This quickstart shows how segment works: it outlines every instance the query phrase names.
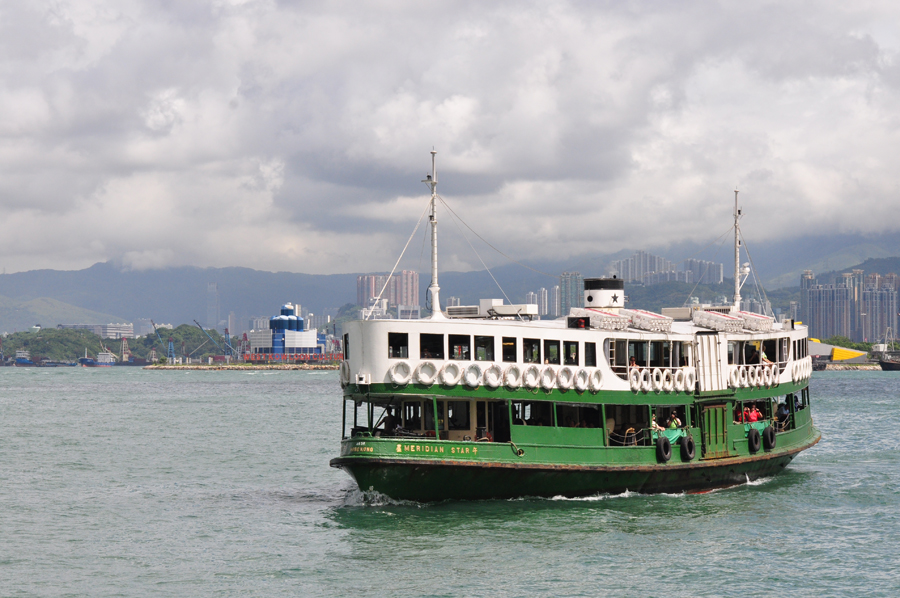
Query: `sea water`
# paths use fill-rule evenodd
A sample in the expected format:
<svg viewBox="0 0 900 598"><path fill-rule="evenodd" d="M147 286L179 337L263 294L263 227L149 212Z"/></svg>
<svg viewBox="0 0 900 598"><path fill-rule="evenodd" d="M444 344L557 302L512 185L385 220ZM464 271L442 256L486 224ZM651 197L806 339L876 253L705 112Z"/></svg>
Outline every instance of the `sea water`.
<svg viewBox="0 0 900 598"><path fill-rule="evenodd" d="M900 596L900 372L816 372L812 379L812 410L824 439L773 478L705 494L599 496L586 499L528 499L428 504L400 503L358 492L346 474L327 465L339 451L341 404L337 372L291 371L264 372L160 371L120 368L0 368L0 596L652 596Z"/></svg>

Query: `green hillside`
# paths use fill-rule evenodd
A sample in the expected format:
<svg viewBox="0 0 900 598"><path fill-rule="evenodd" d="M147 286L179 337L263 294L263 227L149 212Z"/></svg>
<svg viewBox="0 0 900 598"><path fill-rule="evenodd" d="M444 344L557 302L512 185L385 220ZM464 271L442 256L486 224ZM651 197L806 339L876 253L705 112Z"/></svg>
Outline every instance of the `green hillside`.
<svg viewBox="0 0 900 598"><path fill-rule="evenodd" d="M81 308L52 298L42 297L26 300L13 299L5 296L0 296L0 332L13 332L26 330L37 324L45 328L54 328L59 324L90 324L128 322L130 321L122 317Z"/></svg>

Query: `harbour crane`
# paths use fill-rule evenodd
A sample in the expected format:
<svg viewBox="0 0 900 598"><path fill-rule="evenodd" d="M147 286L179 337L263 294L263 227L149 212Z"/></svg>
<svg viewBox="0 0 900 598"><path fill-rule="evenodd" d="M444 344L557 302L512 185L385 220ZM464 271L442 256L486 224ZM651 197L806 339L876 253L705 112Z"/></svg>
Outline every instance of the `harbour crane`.
<svg viewBox="0 0 900 598"><path fill-rule="evenodd" d="M200 329L203 332L222 354L230 354L217 343L213 338L202 326L197 320L194 320L195 323Z"/></svg>
<svg viewBox="0 0 900 598"><path fill-rule="evenodd" d="M175 365L175 360L174 341L172 337L169 338L168 347L167 360L170 365ZM151 324L153 328L160 343L161 348L164 348L165 346L159 334L158 329L151 318Z"/></svg>

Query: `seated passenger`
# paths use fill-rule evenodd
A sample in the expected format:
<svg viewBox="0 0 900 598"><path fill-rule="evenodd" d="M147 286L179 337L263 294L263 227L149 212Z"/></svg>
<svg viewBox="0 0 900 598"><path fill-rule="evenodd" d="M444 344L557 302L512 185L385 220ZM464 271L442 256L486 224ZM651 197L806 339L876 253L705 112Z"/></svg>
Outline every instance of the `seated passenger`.
<svg viewBox="0 0 900 598"><path fill-rule="evenodd" d="M634 356L631 356L629 362L629 367L631 368L635 368L639 367Z"/></svg>
<svg viewBox="0 0 900 598"><path fill-rule="evenodd" d="M656 418L656 414L652 415L650 428L652 432L657 432L662 431L665 429L663 427L658 424Z"/></svg>
<svg viewBox="0 0 900 598"><path fill-rule="evenodd" d="M780 422L786 421L790 414L789 407L787 403L780 403L776 412L776 419Z"/></svg>

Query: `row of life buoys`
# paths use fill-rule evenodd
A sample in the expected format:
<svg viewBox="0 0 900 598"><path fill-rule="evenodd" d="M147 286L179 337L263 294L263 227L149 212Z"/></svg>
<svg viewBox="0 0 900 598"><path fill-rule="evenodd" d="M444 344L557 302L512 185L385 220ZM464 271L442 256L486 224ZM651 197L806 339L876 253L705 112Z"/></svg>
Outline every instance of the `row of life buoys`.
<svg viewBox="0 0 900 598"><path fill-rule="evenodd" d="M779 378L780 374L777 364L764 364L762 365L739 365L733 366L729 374L729 386L732 388L754 388L779 386L780 382Z"/></svg>
<svg viewBox="0 0 900 598"><path fill-rule="evenodd" d="M512 364L503 370L499 364L491 364L484 371L479 363L472 363L467 366L454 362L449 362L440 369L433 361L423 361L413 370L407 361L397 361L389 368L388 373L391 382L399 387L414 382L426 386L430 386L437 382L447 386L453 386L462 383L471 388L476 388L482 384L492 388L505 387L515 389L523 386L531 391L539 387L549 390L556 388L564 390L575 389L580 392L587 390L597 394L603 387L603 375L600 369L591 370L566 366L558 369L551 366L541 368L533 364L523 369L519 364ZM350 372L348 361L341 363L341 383L345 387L349 384Z"/></svg>
<svg viewBox="0 0 900 598"><path fill-rule="evenodd" d="M792 382L797 383L810 378L812 371L811 358L803 358L795 361L792 365Z"/></svg>
<svg viewBox="0 0 900 598"><path fill-rule="evenodd" d="M676 392L693 392L696 379L694 369L690 367L677 369L674 373L668 368L647 368L631 367L628 372L628 379L631 390L636 393L641 392L669 393Z"/></svg>

